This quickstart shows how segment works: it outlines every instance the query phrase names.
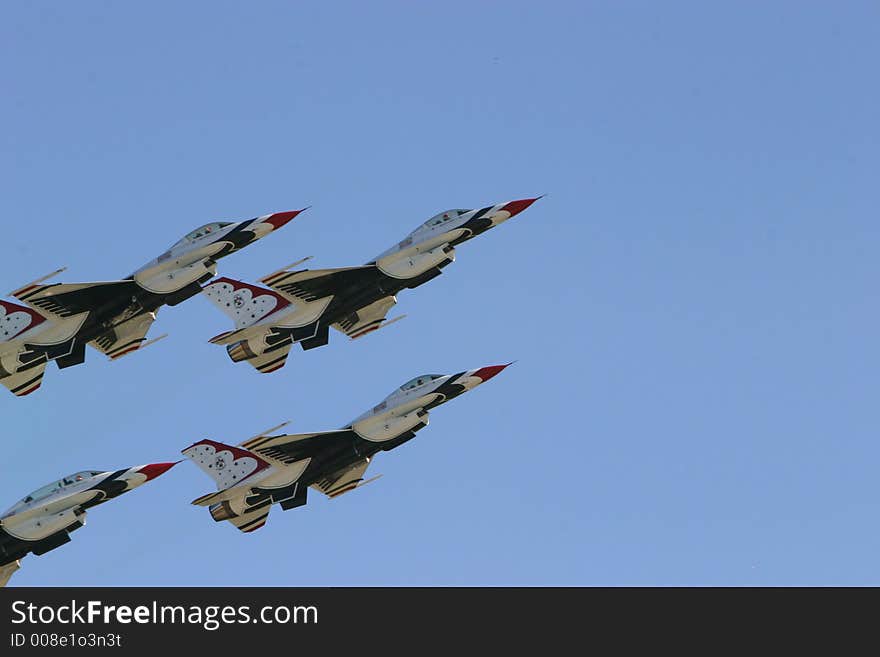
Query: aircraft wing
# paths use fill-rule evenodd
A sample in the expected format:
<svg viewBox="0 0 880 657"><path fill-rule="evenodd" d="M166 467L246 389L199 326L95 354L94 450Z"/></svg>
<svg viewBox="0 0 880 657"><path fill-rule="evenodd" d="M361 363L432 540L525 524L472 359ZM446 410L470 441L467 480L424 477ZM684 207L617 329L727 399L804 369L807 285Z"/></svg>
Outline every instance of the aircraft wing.
<svg viewBox="0 0 880 657"><path fill-rule="evenodd" d="M304 459L351 452L353 444L362 439L350 428L333 431L275 436L261 436L245 442L241 446L260 456L286 464L290 464ZM333 472L327 474L315 482L312 487L332 498L364 485L363 476L372 459L366 457Z"/></svg>
<svg viewBox="0 0 880 657"><path fill-rule="evenodd" d="M380 275L378 269L374 264L364 266L318 270L305 270L294 272L283 271L272 274L262 279L262 283L290 298L309 302L329 296L338 296L354 290L377 279Z"/></svg>
<svg viewBox="0 0 880 657"><path fill-rule="evenodd" d="M13 292L12 295L44 316L50 318L65 318L91 311L121 296L132 296L139 288L133 280L120 280L116 281L64 284L30 285Z"/></svg>
<svg viewBox="0 0 880 657"><path fill-rule="evenodd" d="M10 563L0 566L0 587L5 587L8 583L11 577L20 567L20 560L17 560Z"/></svg>
<svg viewBox="0 0 880 657"><path fill-rule="evenodd" d="M396 303L396 297L389 296L357 310L331 326L337 330L344 333L352 339L357 339L392 322L384 322L388 312ZM402 318L402 316L390 321Z"/></svg>
<svg viewBox="0 0 880 657"><path fill-rule="evenodd" d="M146 335L156 318L154 312L140 315L128 321L117 325L90 342L89 345L100 351L113 360L133 352L147 345Z"/></svg>
<svg viewBox="0 0 880 657"><path fill-rule="evenodd" d="M351 428L331 431L299 434L289 434L277 436L260 436L244 442L241 446L259 455L288 464L307 458L311 458L322 452L329 453L347 448L360 439Z"/></svg>
<svg viewBox="0 0 880 657"><path fill-rule="evenodd" d="M17 396L25 396L37 390L41 385L46 365L46 361L42 361L38 364L0 379L0 383L6 387Z"/></svg>
<svg viewBox="0 0 880 657"><path fill-rule="evenodd" d="M378 285L383 276L375 264L355 267L319 270L304 270L296 272L282 271L268 276L261 281L274 290L292 299L309 302L328 297L349 298L358 294L360 290ZM385 321L386 314L396 304L396 297L390 295L357 310L331 326L354 340L389 323Z"/></svg>
<svg viewBox="0 0 880 657"><path fill-rule="evenodd" d="M331 498L347 493L369 482L364 482L364 475L371 461L371 458L365 458L350 466L329 474L321 479L312 484L312 488L318 490Z"/></svg>

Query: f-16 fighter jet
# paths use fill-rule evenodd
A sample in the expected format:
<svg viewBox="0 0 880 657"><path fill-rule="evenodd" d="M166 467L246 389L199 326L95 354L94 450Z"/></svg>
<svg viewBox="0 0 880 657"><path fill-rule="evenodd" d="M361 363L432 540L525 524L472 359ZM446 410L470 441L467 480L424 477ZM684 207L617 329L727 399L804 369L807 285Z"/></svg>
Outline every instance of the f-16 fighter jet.
<svg viewBox="0 0 880 657"><path fill-rule="evenodd" d="M411 233L403 240L362 266L333 269L289 271L301 261L270 274L261 280L269 288L221 277L204 288L205 295L235 322L235 329L213 337L212 343L226 346L230 358L235 362L245 361L264 374L283 368L292 345L298 343L305 350L328 344L331 326L354 340L402 318L386 321L386 315L396 303L398 291L417 287L439 275L442 269L455 260L455 247L496 226L526 209L537 199L524 199L473 210L450 210L434 216Z"/></svg>
<svg viewBox="0 0 880 657"><path fill-rule="evenodd" d="M236 447L205 439L181 451L217 482L218 491L198 498L191 504L208 507L214 521L229 521L242 532L252 532L264 526L273 503L279 503L284 511L306 505L309 486L332 498L369 483L379 477L364 481L364 475L375 454L393 449L411 439L428 424L430 410L476 387L501 372L508 365L498 365L447 375L428 374L416 377L395 390L380 403L339 430L303 434L268 436L283 424L251 439Z"/></svg>
<svg viewBox="0 0 880 657"><path fill-rule="evenodd" d="M20 560L28 554L42 555L70 541L70 533L85 525L87 510L140 486L170 469L176 463L155 463L109 472L86 470L75 473L38 489L25 497L0 516L0 586L4 586L12 575L20 566Z"/></svg>
<svg viewBox="0 0 880 657"><path fill-rule="evenodd" d="M159 308L165 304L174 306L202 291L201 284L215 276L217 260L252 243L286 224L301 211L270 214L242 222L214 222L201 227L186 235L165 252L124 279L104 282L64 284L38 284L64 270L59 270L11 293L28 307L0 301L0 382L16 395L26 395L39 388L46 365L54 359L60 369L85 362L85 345L89 344L114 360L158 340L147 341L146 336Z"/></svg>

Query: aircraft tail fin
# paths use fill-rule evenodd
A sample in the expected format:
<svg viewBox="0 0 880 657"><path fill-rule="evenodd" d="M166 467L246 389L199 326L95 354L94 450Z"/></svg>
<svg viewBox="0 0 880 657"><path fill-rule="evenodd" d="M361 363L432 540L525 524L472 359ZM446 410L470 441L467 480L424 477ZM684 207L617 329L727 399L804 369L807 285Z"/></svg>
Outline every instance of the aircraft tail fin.
<svg viewBox="0 0 880 657"><path fill-rule="evenodd" d="M0 300L0 322L2 322L2 336L0 336L4 342L12 341L15 337L40 324L45 321L44 316L29 307L6 301Z"/></svg>
<svg viewBox="0 0 880 657"><path fill-rule="evenodd" d="M38 315L34 310L27 306L26 306L12 302L0 300L0 313L6 314L10 314L18 312L23 313L29 316ZM3 313L4 309L6 313Z"/></svg>
<svg viewBox="0 0 880 657"><path fill-rule="evenodd" d="M268 462L254 453L242 448L206 439L198 442L183 450L182 453L213 479L217 485L218 491L224 491L237 485L257 473L270 467ZM216 493L212 493L194 500L192 504L201 505L210 504Z"/></svg>
<svg viewBox="0 0 880 657"><path fill-rule="evenodd" d="M15 395L21 397L25 396L34 392L41 386L46 364L45 360L18 372L0 379L0 383L8 389Z"/></svg>
<svg viewBox="0 0 880 657"><path fill-rule="evenodd" d="M204 287L203 292L209 300L235 323L235 329L239 330L252 326L272 313L290 305L289 301L280 294L270 289L225 277L217 279Z"/></svg>

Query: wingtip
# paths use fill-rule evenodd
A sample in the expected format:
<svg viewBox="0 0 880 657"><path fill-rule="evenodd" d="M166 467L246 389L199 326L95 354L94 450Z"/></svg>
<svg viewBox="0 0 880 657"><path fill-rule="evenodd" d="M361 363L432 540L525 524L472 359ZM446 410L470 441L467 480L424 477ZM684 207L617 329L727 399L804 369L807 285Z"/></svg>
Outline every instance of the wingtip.
<svg viewBox="0 0 880 657"><path fill-rule="evenodd" d="M25 285L7 294L16 298L18 298L20 294L22 294L30 291L41 283L58 275L66 271L68 266L63 266Z"/></svg>

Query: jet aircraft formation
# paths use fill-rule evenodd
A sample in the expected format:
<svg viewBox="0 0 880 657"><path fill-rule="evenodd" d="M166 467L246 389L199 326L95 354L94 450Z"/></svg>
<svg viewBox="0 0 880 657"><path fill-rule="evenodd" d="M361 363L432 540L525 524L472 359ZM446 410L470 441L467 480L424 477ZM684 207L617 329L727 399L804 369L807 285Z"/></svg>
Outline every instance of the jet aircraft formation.
<svg viewBox="0 0 880 657"><path fill-rule="evenodd" d="M0 382L16 396L23 397L39 390L46 367L53 360L60 370L85 362L87 345L115 360L167 337L146 338L159 310L203 294L235 323L233 329L211 338L212 343L224 346L233 363L245 362L266 375L283 367L294 344L308 350L328 344L330 327L355 340L403 318L385 319L401 291L421 287L455 260L456 247L515 216L537 201L533 197L475 209L454 209L434 215L399 242L362 265L320 270L292 270L308 258L277 270L253 284L217 275L217 261L282 228L304 210L272 213L241 222L211 222L187 234L160 255L122 279L87 283L43 283L64 268L11 292L16 302L0 301ZM235 446L209 439L200 440L181 452L214 480L218 490L199 497L192 504L207 507L215 522L227 521L246 534L263 527L275 503L285 511L306 505L308 488L334 498L379 478L363 479L375 454L401 446L428 425L429 411L473 389L501 372L507 365L492 365L450 374L426 374L415 377L340 429L298 434L273 434L285 425L276 426ZM70 533L84 526L86 511L162 475L177 463L162 462L110 471L83 470L35 490L0 515L0 586L5 585L27 554L41 555L71 541Z"/></svg>

